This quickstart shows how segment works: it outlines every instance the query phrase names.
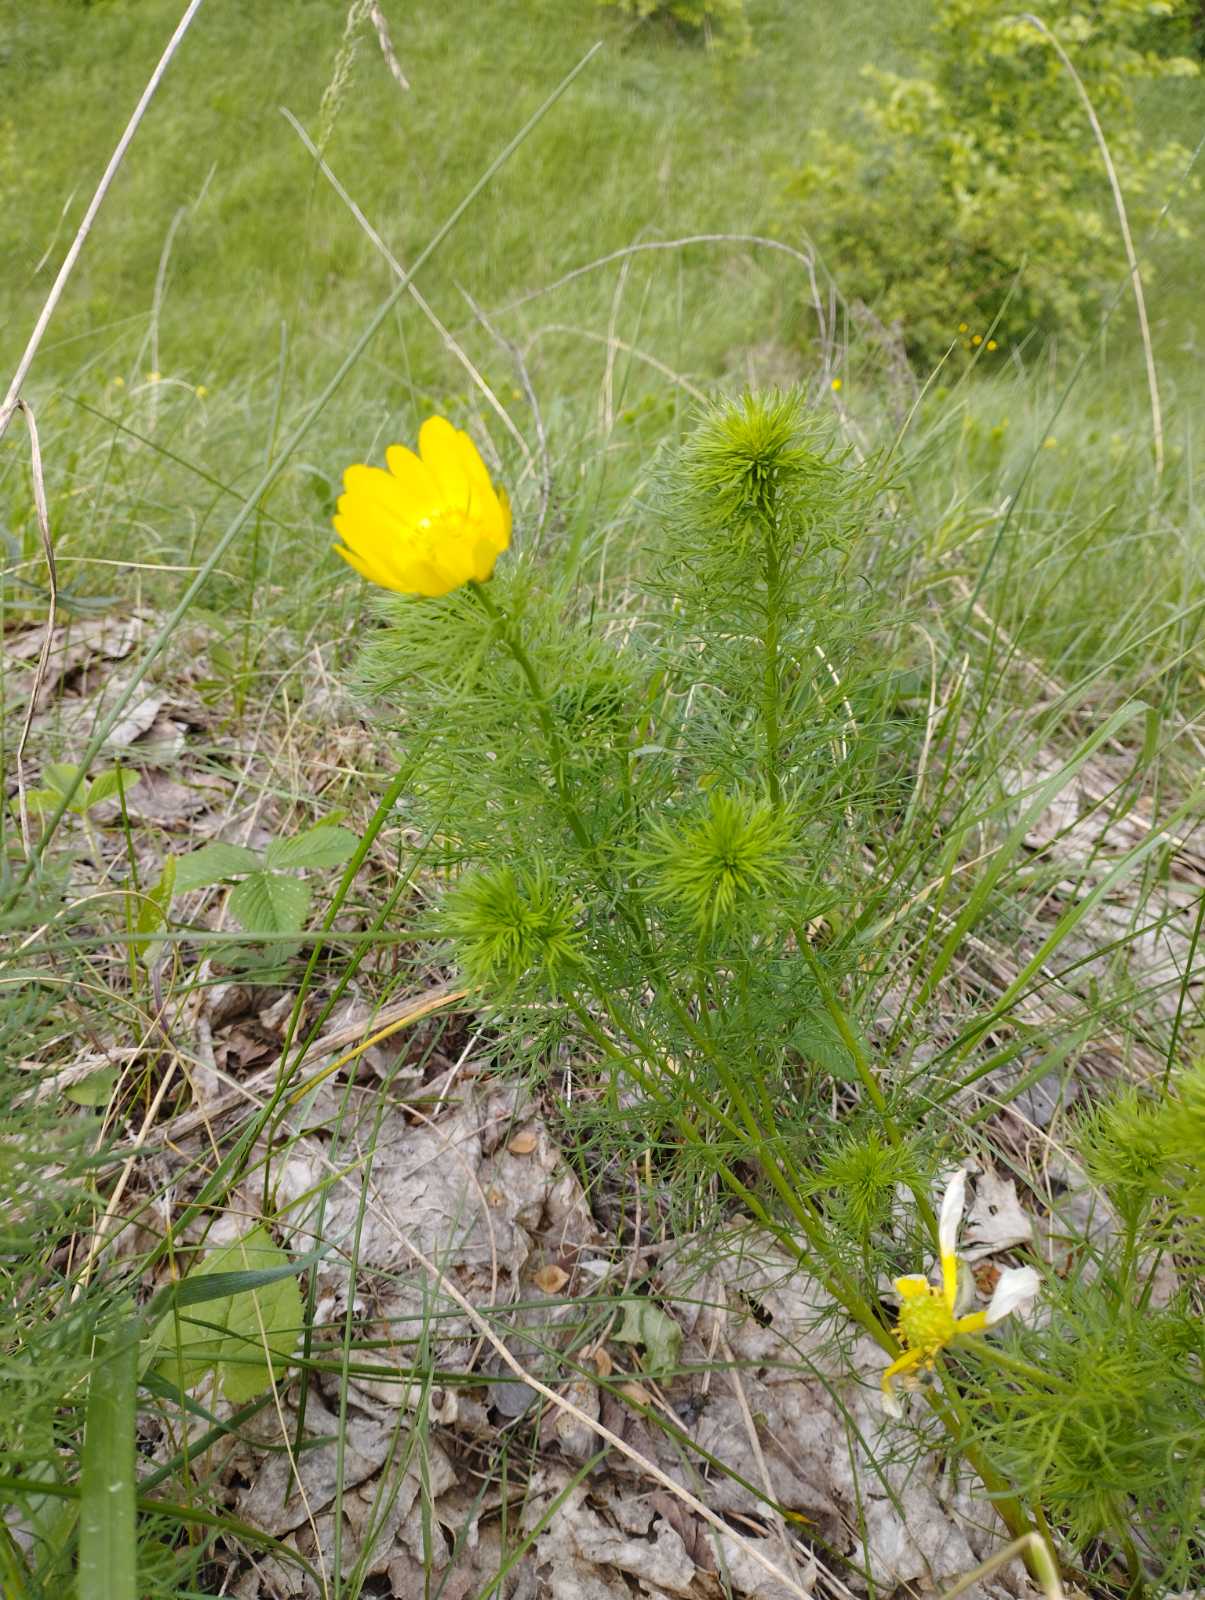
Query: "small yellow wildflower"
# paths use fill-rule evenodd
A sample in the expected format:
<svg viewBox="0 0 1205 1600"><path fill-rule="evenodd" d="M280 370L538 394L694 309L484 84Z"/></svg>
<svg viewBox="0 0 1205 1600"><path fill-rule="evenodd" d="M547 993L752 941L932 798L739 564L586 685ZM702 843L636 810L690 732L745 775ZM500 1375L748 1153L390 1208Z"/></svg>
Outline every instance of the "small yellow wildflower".
<svg viewBox="0 0 1205 1600"><path fill-rule="evenodd" d="M420 427L418 455L398 444L386 451L387 470L364 465L353 465L344 472L344 493L338 500L334 526L343 541L333 549L370 582L398 592L432 597L444 595L472 581L483 582L491 576L498 555L510 546L511 514L506 491L493 487L486 467L470 437L442 417L430 417Z"/></svg>
<svg viewBox="0 0 1205 1600"><path fill-rule="evenodd" d="M989 339L987 342L986 347L989 352L994 351L998 348L998 342L994 339Z"/></svg>
<svg viewBox="0 0 1205 1600"><path fill-rule="evenodd" d="M959 1261L956 1252L957 1236L965 1205L966 1173L961 1170L954 1175L943 1197L939 1222L939 1243L942 1286L936 1289L923 1274L910 1274L895 1280L895 1288L901 1299L896 1334L905 1352L882 1373L883 1408L895 1418L903 1414L892 1380L917 1368L933 1368L937 1355L959 1335L983 1332L1035 1298L1041 1282L1033 1268L1009 1268L1002 1272L986 1310L959 1316Z"/></svg>
<svg viewBox="0 0 1205 1600"><path fill-rule="evenodd" d="M207 386L202 384L196 386L194 393L198 399L205 399L209 392Z"/></svg>
<svg viewBox="0 0 1205 1600"><path fill-rule="evenodd" d="M1043 443L1043 448L1048 450L1057 448L1057 439L1053 436L1047 436Z"/></svg>
<svg viewBox="0 0 1205 1600"><path fill-rule="evenodd" d="M978 334L973 334L971 341L972 345L976 347L982 343L982 336Z"/></svg>
<svg viewBox="0 0 1205 1600"><path fill-rule="evenodd" d="M831 390L835 393L840 392L843 387L843 380L839 377L834 377L831 382Z"/></svg>
<svg viewBox="0 0 1205 1600"><path fill-rule="evenodd" d="M148 383L157 384L161 381L161 373L157 370L151 370L146 375Z"/></svg>
<svg viewBox="0 0 1205 1600"><path fill-rule="evenodd" d="M123 377L117 374L112 380L113 386L119 389L125 387L125 381Z"/></svg>
<svg viewBox="0 0 1205 1600"><path fill-rule="evenodd" d="M961 335L967 333L969 325L965 322L961 322L958 326L958 331Z"/></svg>

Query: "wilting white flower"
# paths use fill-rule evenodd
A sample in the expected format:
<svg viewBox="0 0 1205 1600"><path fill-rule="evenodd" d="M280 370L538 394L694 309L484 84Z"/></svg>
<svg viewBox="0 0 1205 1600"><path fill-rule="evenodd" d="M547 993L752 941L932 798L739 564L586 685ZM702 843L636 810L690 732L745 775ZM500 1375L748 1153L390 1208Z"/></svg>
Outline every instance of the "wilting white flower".
<svg viewBox="0 0 1205 1600"><path fill-rule="evenodd" d="M957 1239L965 1207L966 1173L960 1169L951 1180L942 1199L939 1220L939 1245L942 1287L933 1287L924 1275L909 1274L894 1281L900 1304L896 1333L904 1352L882 1374L883 1405L891 1416L902 1415L893 1381L898 1375L934 1365L936 1356L959 1335L982 1333L1015 1311L1029 1305L1040 1289L1040 1277L1032 1267L1008 1268L1002 1272L986 1310L958 1316L959 1270Z"/></svg>

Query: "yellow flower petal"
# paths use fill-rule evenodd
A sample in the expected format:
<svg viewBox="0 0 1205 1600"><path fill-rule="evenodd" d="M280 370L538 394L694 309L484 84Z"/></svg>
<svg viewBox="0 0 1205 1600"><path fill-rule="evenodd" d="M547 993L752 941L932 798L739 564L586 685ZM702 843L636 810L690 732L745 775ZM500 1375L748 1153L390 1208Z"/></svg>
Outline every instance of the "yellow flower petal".
<svg viewBox="0 0 1205 1600"><path fill-rule="evenodd" d="M904 1353L883 1372L881 1379L882 1403L887 1414L897 1419L902 1416L902 1409L894 1389L893 1380L897 1375L907 1372L919 1364L923 1358L922 1351L910 1350Z"/></svg>
<svg viewBox="0 0 1205 1600"><path fill-rule="evenodd" d="M331 548L350 565L365 578L374 582L378 581L369 566L346 545L335 543Z"/></svg>
<svg viewBox="0 0 1205 1600"><path fill-rule="evenodd" d="M451 572L441 563L435 560L415 558L407 562L404 569L404 581L397 586L404 592L434 598L444 595L463 585L468 580L458 572Z"/></svg>
<svg viewBox="0 0 1205 1600"><path fill-rule="evenodd" d="M499 551L497 545L490 539L484 537L478 540L474 548L472 575L476 581L483 582L492 576Z"/></svg>
<svg viewBox="0 0 1205 1600"><path fill-rule="evenodd" d="M431 417L422 424L419 435L419 450L423 463L429 470L437 483L442 504L468 512L472 496L472 486L464 456L457 440L457 432L445 418Z"/></svg>
<svg viewBox="0 0 1205 1600"><path fill-rule="evenodd" d="M453 428L445 418L428 418L420 430L418 455L401 445L391 446L386 454L389 471L357 463L344 472L344 494L339 498L334 524L344 543L339 553L369 580L397 592L437 597L472 581L483 582L492 574L498 555L510 545L511 507L503 490L495 490L483 460L468 435Z"/></svg>
<svg viewBox="0 0 1205 1600"><path fill-rule="evenodd" d="M487 499L495 495L487 469L475 444L466 431L454 431L455 444L475 495L480 494Z"/></svg>
<svg viewBox="0 0 1205 1600"><path fill-rule="evenodd" d="M334 525L346 548L336 547L355 568L371 581L383 587L407 592L403 573L393 555L398 548L397 542L387 537L381 538L378 525L357 516L340 514L334 518Z"/></svg>
<svg viewBox="0 0 1205 1600"><path fill-rule="evenodd" d="M416 520L413 502L407 497L398 480L391 474L379 468L357 465L347 468L344 474L345 494L339 498L337 508L340 514L382 519L395 524L399 529L411 527Z"/></svg>
<svg viewBox="0 0 1205 1600"><path fill-rule="evenodd" d="M424 515L437 509L441 503L440 490L431 471L415 453L403 445L392 445L386 451L386 460L389 471L406 497L415 515Z"/></svg>

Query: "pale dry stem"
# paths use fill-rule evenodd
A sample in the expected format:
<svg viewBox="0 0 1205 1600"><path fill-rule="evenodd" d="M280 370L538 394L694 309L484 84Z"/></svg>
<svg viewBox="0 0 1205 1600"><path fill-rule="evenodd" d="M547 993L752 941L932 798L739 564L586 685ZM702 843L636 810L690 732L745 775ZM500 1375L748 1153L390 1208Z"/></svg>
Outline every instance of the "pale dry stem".
<svg viewBox="0 0 1205 1600"><path fill-rule="evenodd" d="M1085 109L1108 176L1126 255L1144 355L1151 409L1156 497L1162 481L1164 469L1164 437L1159 387L1141 275L1121 186L1105 135L1091 100L1080 76L1059 40L1041 18L1026 12L1022 18L1041 32L1050 43L1073 82Z"/></svg>
<svg viewBox="0 0 1205 1600"><path fill-rule="evenodd" d="M28 703L15 754L19 817L23 848L28 859L31 847L24 765L24 757L40 692L46 675L56 621L57 599L57 573L50 527L40 444L35 415L28 403L18 397L13 407L24 415L30 439L31 467L36 515L47 569L48 603L46 622Z"/></svg>
<svg viewBox="0 0 1205 1600"><path fill-rule="evenodd" d="M190 0L188 7L152 73L103 173L43 307L0 408L0 438L4 433L17 406L25 379L103 202L124 159L125 155L166 70L200 7L202 0Z"/></svg>

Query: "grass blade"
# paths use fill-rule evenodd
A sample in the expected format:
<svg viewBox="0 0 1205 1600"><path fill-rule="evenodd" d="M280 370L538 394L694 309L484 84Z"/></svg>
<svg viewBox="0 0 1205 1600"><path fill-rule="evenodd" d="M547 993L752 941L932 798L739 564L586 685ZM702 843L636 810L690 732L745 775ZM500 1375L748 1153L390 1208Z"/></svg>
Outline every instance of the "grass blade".
<svg viewBox="0 0 1205 1600"><path fill-rule="evenodd" d="M81 1476L78 1600L138 1600L136 1542L135 1433L137 1343L132 1325L126 1324L98 1354L89 1382Z"/></svg>

